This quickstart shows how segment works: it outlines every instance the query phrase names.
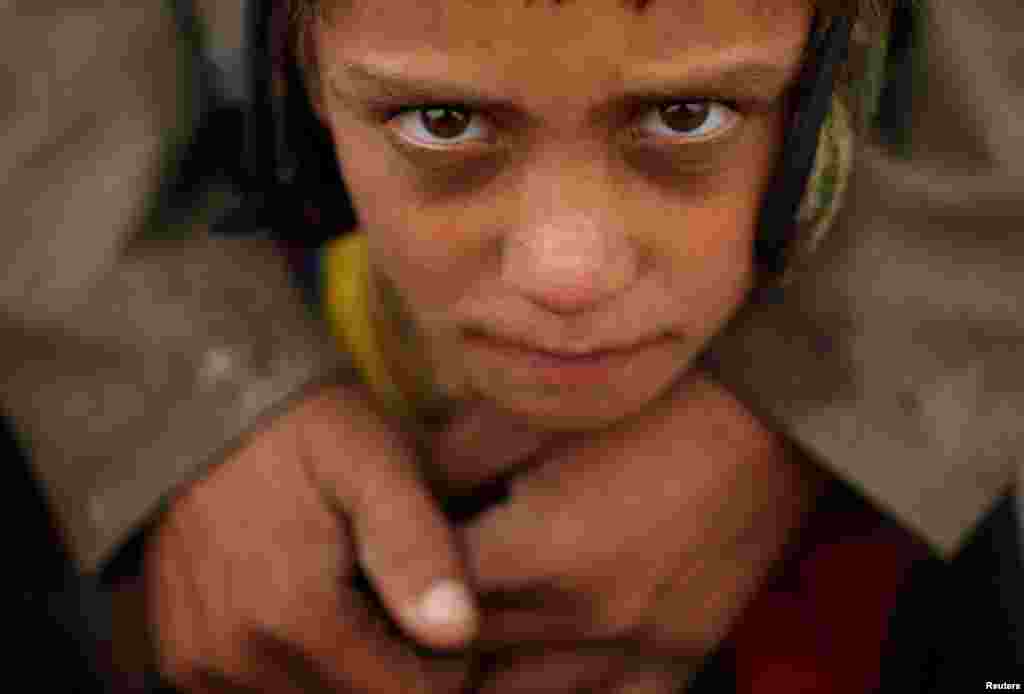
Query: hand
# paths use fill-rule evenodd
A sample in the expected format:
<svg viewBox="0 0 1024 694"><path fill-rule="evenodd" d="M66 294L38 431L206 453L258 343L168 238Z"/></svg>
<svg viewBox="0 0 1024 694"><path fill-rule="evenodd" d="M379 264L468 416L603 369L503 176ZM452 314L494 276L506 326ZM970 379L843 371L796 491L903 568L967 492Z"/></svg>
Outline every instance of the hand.
<svg viewBox="0 0 1024 694"><path fill-rule="evenodd" d="M397 432L388 429L354 388L335 387L312 396L257 435L174 503L148 542L144 578L161 670L181 689L199 692L415 692L435 694L460 691L466 671L462 658L420 658L406 640L388 631L385 621L352 585L358 559L388 612L409 636L436 648L456 648L471 641L476 627L475 610L449 529L417 476L414 457Z"/></svg>
<svg viewBox="0 0 1024 694"><path fill-rule="evenodd" d="M783 552L792 531L798 526L821 483L819 472L793 462L780 440L761 427L738 402L706 378L694 373L645 413L605 431L560 439L513 479L508 503L489 509L461 532L484 610L479 645L495 653L496 665L483 693L568 692L583 684L598 692L674 692L726 634L732 622ZM437 444L439 469L449 460L453 477L475 480L473 456L478 455L477 468L492 475L505 461L490 460L484 451L503 450L500 445L454 456L449 432Z"/></svg>

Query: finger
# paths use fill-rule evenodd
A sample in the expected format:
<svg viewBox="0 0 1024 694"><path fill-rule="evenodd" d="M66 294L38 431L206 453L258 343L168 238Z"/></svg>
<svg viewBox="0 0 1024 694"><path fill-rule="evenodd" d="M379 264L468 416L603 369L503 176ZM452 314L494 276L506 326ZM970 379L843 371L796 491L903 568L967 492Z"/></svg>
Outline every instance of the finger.
<svg viewBox="0 0 1024 694"><path fill-rule="evenodd" d="M669 413L663 408L625 426L617 426L596 434L567 438L545 451L545 458L512 481L509 501L487 511L461 530L478 591L507 590L582 569L588 560L601 560L633 554L648 538L651 529L665 533L665 522L677 522L678 539L700 539L698 524L678 525L680 518L697 518L700 514L686 505L720 501L713 493L731 480L727 470L692 459L703 451L688 451L690 460L680 460L680 442L666 426Z"/></svg>
<svg viewBox="0 0 1024 694"><path fill-rule="evenodd" d="M478 400L466 404L456 413L447 427L434 436L431 447L432 452L430 464L446 495L455 495L467 492L510 471L534 456L548 444L557 438L556 434L544 431L534 426L524 417L508 411L488 400Z"/></svg>
<svg viewBox="0 0 1024 694"><path fill-rule="evenodd" d="M323 435L308 431L305 423L325 416L307 406L302 423L281 436L265 438L247 452L246 464L226 463L189 493L173 515L185 534L172 553L181 567L178 576L188 578L185 597L172 610L193 609L195 639L188 642L189 655L178 669L177 683L200 685L222 675L216 686L230 684L255 691L291 694L321 690L333 692L376 691L427 693L439 674L437 668L415 656L403 641L395 640L347 585L354 566L350 528L324 506L322 489L310 484L311 451L324 442ZM324 421L311 421L313 429L324 429ZM326 440L337 451L338 440ZM366 443L355 434L351 440Z"/></svg>
<svg viewBox="0 0 1024 694"><path fill-rule="evenodd" d="M328 502L348 518L360 562L378 592L384 606L408 635L431 647L444 649L464 647L474 636L477 628L477 610L450 529L419 475L413 451L397 431L391 430L357 395L339 390L336 398L328 399L316 418L310 420L305 431L310 458L311 475ZM338 461L331 453L337 450L359 450L359 454Z"/></svg>
<svg viewBox="0 0 1024 694"><path fill-rule="evenodd" d="M622 680L622 655L605 652L574 651L547 652L498 661L478 694L563 694L567 692L602 691L610 683Z"/></svg>
<svg viewBox="0 0 1024 694"><path fill-rule="evenodd" d="M295 690L286 682L282 684L287 688L281 689L257 688L236 682L227 676L220 673L212 672L199 672L190 678L187 687L188 694L263 694L280 691L284 694L290 694ZM279 682L272 685L268 682L268 686L279 686L283 683Z"/></svg>
<svg viewBox="0 0 1024 694"><path fill-rule="evenodd" d="M557 551L552 546L559 536L564 536L564 529L556 527L555 510L544 496L523 493L518 483L506 502L488 509L458 531L465 549L467 563L479 594L484 595L494 592L504 595L541 582L546 578L559 572L555 565Z"/></svg>
<svg viewBox="0 0 1024 694"><path fill-rule="evenodd" d="M295 643L266 634L251 635L246 647L253 659L273 666L273 677L256 679L259 690L272 694L336 694L360 691L442 692L459 690L465 679L466 664L462 659L419 661L410 653L397 650L398 642L389 640L382 626L369 635L363 632L355 640L352 633L340 636L343 640L335 643L332 651L322 648L323 640Z"/></svg>
<svg viewBox="0 0 1024 694"><path fill-rule="evenodd" d="M473 644L483 652L499 652L519 642L540 643L553 648L565 647L596 637L597 621L592 615L592 610L582 606L574 611L553 611L549 604L531 608L512 609L505 607L491 607L484 598L483 613L479 634ZM565 602L565 595L560 595L560 602ZM525 589L520 593L527 593L530 589Z"/></svg>
<svg viewBox="0 0 1024 694"><path fill-rule="evenodd" d="M292 595L292 608L277 617L276 621L250 627L245 640L246 673L257 674L257 679L245 683L257 686L262 692L264 682L280 682L282 677L289 681L295 692L408 692L418 694L440 691L455 691L462 680L464 670L462 661L438 659L427 661L416 656L404 642L392 638L385 621L367 607L359 595L337 585L329 586L325 583L321 588ZM278 689L269 685L264 691L277 693ZM264 681L264 672L272 678Z"/></svg>
<svg viewBox="0 0 1024 694"><path fill-rule="evenodd" d="M184 549L178 526L166 521L156 529L149 541L149 546L144 559L145 598L155 662L160 671L173 678L185 675L190 667L201 660L200 649L204 636L197 611L196 590L182 561L188 554Z"/></svg>
<svg viewBox="0 0 1024 694"><path fill-rule="evenodd" d="M154 628L162 645L161 669L171 681L185 691L201 694L304 694L308 692L328 692L332 689L299 687L302 677L265 654L247 652L243 643L238 653L232 639L218 633L216 616L206 609L196 580L186 560L197 547L185 545L182 518L163 526L155 539L160 543L147 555L147 575L159 582L149 593L157 618ZM261 589L263 604L273 604L273 596ZM208 575L204 587L208 590L214 588L215 580Z"/></svg>
<svg viewBox="0 0 1024 694"><path fill-rule="evenodd" d="M694 673L694 669L686 664L681 664L670 666L653 666L628 669L616 684L608 690L608 694L684 694Z"/></svg>
<svg viewBox="0 0 1024 694"><path fill-rule="evenodd" d="M525 641L541 641L553 644L578 641L592 635L601 615L588 590L611 562L620 567L630 557L629 534L621 521L623 502L615 490L617 461L594 454L583 445L561 449L514 481L508 501L483 513L459 531L466 553L467 561L481 599L483 614L477 644L489 648ZM614 527L601 527L611 521Z"/></svg>
<svg viewBox="0 0 1024 694"><path fill-rule="evenodd" d="M542 644L552 648L564 648L585 641L598 641L630 636L634 625L628 620L622 620L602 607L604 597L588 587L586 577L569 576L569 572L553 569L550 576L544 576L551 566L550 562L545 566L528 566L523 573L529 572L529 577L524 576L522 583L510 584L505 588L480 594L481 619L479 632L473 645L482 651L496 653L520 643Z"/></svg>
<svg viewBox="0 0 1024 694"><path fill-rule="evenodd" d="M459 530L466 553L468 566L480 596L481 622L475 645L490 651L523 642L540 642L555 646L577 642L590 636L596 621L594 608L587 594L578 590L587 577L580 575L579 567L587 565L587 528L577 520L586 517L576 511L577 500L569 498L556 489L568 478L547 479L551 472L570 461L547 460L543 469L532 470L513 484L509 500L502 505L493 507Z"/></svg>
<svg viewBox="0 0 1024 694"><path fill-rule="evenodd" d="M689 392L681 391L677 396L684 401L669 408L665 402L627 426L614 427L597 435L580 439L514 480L509 502L489 510L461 530L469 564L481 595L526 593L541 585L575 595L575 614L545 604L532 609L517 606L486 610L479 642L490 647L525 640L565 641L572 638L612 638L644 624L666 580L677 586L685 583L687 572L699 570L703 560L716 560L716 549L707 549L709 540L730 552L739 530L750 523L753 504L744 503L748 487L771 488L748 478L757 467L749 465L741 454L730 451L729 441L706 441L708 432L692 432L694 426L715 422L714 401L701 397L699 415L687 414ZM731 511L729 504L735 501L740 507Z"/></svg>

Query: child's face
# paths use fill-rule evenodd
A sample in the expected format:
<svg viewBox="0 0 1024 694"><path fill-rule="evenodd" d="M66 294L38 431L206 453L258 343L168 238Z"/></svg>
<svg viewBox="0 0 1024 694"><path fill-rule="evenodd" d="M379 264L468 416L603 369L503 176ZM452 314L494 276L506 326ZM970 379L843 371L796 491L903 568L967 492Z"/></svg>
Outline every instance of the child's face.
<svg viewBox="0 0 1024 694"><path fill-rule="evenodd" d="M806 0L656 0L641 14L620 0L533 1L441 0L356 0L315 30L321 81L321 113L334 138L341 167L369 242L376 279L396 290L452 395L481 395L558 430L600 427L640 410L672 384L741 302L751 284L755 219L784 128L785 94L798 72L813 9ZM620 352L581 359L545 357L534 350L576 354L615 347Z"/></svg>

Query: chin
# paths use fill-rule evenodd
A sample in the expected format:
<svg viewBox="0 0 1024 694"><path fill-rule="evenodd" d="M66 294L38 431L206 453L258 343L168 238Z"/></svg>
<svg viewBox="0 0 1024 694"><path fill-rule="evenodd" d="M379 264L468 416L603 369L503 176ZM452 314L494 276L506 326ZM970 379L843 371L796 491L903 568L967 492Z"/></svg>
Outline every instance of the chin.
<svg viewBox="0 0 1024 694"><path fill-rule="evenodd" d="M641 412L661 397L676 381L677 376L643 388L641 384L632 383L630 391L605 389L604 395L597 389L583 389L559 391L554 389L508 388L483 388L479 390L480 395L496 403L503 408L524 416L536 427L547 431L568 432L596 431L610 427Z"/></svg>

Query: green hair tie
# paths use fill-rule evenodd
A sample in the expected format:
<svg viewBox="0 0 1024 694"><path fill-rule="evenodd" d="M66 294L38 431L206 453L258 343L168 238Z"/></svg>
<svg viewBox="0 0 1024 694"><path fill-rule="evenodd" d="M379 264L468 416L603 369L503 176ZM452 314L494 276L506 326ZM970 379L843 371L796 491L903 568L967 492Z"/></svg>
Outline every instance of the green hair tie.
<svg viewBox="0 0 1024 694"><path fill-rule="evenodd" d="M784 285L790 282L800 269L808 265L812 256L832 226L843 203L853 168L854 156L855 129L852 116L841 95L837 93L832 96L831 108L824 121L819 134L814 165L797 214L796 238L791 247L780 283ZM857 101L858 129L868 133L877 118L881 94L885 81L889 39L887 30L870 43L866 52L864 74L851 86L852 98Z"/></svg>
<svg viewBox="0 0 1024 694"><path fill-rule="evenodd" d="M781 282L788 283L799 269L805 266L831 227L843 202L853 167L854 151L854 135L849 112L838 95L834 95L830 110L825 119L819 134L814 166L798 211L796 238L791 250Z"/></svg>

